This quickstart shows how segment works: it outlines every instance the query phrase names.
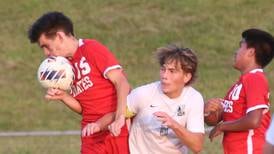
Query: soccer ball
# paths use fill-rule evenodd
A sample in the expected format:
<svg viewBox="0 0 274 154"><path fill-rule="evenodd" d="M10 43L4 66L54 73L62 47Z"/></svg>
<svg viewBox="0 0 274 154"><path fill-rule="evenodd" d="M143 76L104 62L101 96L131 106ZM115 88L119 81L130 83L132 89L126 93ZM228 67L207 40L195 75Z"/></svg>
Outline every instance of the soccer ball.
<svg viewBox="0 0 274 154"><path fill-rule="evenodd" d="M55 56L51 56L47 58L40 64L37 74L38 76L38 80L42 86L42 87L47 88L58 88L64 90L69 90L72 84L72 82L74 78L74 74L73 69L70 63L66 58L59 56L53 57Z"/></svg>

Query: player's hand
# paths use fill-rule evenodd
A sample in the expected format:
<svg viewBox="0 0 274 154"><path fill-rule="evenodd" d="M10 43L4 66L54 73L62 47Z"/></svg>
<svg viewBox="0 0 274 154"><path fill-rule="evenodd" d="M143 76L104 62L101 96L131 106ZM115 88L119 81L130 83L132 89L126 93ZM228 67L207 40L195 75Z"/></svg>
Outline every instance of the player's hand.
<svg viewBox="0 0 274 154"><path fill-rule="evenodd" d="M60 89L54 88L49 88L46 93L45 98L47 100L63 100L66 95L68 95L66 92L66 91Z"/></svg>
<svg viewBox="0 0 274 154"><path fill-rule="evenodd" d="M204 113L207 114L213 113L219 111L223 111L223 107L222 103L224 100L220 98L212 98L214 99L209 99L205 105L204 109Z"/></svg>
<svg viewBox="0 0 274 154"><path fill-rule="evenodd" d="M221 129L222 122L221 122L218 124L210 131L209 136L211 142L213 141L213 137L214 138L220 135L220 133L221 135L223 131Z"/></svg>
<svg viewBox="0 0 274 154"><path fill-rule="evenodd" d="M89 136L100 131L100 127L99 124L95 123L88 123L82 130L82 137Z"/></svg>
<svg viewBox="0 0 274 154"><path fill-rule="evenodd" d="M120 115L117 119L113 120L115 121L111 123L108 127L109 131L115 136L119 136L120 132L121 134L121 129L125 124L125 117L124 115Z"/></svg>
<svg viewBox="0 0 274 154"><path fill-rule="evenodd" d="M162 124L162 125L172 128L175 126L176 122L175 120L170 117L167 113L159 111L160 112L156 112L152 114L155 116L156 116L157 120L158 120L163 123Z"/></svg>

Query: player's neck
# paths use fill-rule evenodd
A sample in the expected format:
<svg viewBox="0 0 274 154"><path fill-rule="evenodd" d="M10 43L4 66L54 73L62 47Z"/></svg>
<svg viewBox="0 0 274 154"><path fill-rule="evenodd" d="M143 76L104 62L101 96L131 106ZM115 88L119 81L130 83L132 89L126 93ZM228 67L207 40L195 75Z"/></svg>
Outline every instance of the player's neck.
<svg viewBox="0 0 274 154"><path fill-rule="evenodd" d="M70 40L70 42L68 46L68 50L70 51L70 55L68 56L72 57L73 57L73 56L77 50L79 46L79 42L77 38L73 37L71 37Z"/></svg>
<svg viewBox="0 0 274 154"><path fill-rule="evenodd" d="M262 67L260 65L256 64L252 65L251 65L247 67L243 70L242 69L241 74L245 74L250 72L251 71L255 69L262 69Z"/></svg>
<svg viewBox="0 0 274 154"><path fill-rule="evenodd" d="M179 97L180 97L181 94L183 90L183 88L181 89L179 89L175 91L164 93L169 99L175 99Z"/></svg>

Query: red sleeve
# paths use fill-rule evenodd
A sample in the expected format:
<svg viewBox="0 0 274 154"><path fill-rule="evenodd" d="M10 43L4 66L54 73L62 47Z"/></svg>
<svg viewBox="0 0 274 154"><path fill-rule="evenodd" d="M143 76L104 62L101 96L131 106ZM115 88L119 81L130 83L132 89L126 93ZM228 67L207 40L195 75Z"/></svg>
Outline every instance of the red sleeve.
<svg viewBox="0 0 274 154"><path fill-rule="evenodd" d="M121 68L121 67L118 61L109 49L102 44L95 40L92 40L88 45L92 50L90 54L90 58L95 62L95 64L98 68L98 69L104 76L106 78L105 74L109 71L113 69Z"/></svg>
<svg viewBox="0 0 274 154"><path fill-rule="evenodd" d="M265 79L263 75L258 74L254 73L247 76L246 77L243 82L246 93L247 111L248 112L249 112L256 109L263 108L268 108L269 98L268 84L266 79Z"/></svg>

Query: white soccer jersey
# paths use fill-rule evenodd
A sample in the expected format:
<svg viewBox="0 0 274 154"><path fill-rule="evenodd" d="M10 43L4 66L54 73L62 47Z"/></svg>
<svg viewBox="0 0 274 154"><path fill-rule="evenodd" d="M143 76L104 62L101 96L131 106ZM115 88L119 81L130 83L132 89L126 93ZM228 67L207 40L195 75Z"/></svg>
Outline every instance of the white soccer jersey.
<svg viewBox="0 0 274 154"><path fill-rule="evenodd" d="M270 126L267 131L266 136L266 141L271 144L274 145L274 113L272 116L272 121Z"/></svg>
<svg viewBox="0 0 274 154"><path fill-rule="evenodd" d="M175 99L171 99L162 93L159 81L146 85L142 86L133 90L127 97L128 109L136 114L133 120L130 132L129 140L130 152L132 154L156 154L167 153L172 154L187 153L187 148L170 128L164 128L161 124L152 113L159 111L167 112L166 113L180 124L192 132L199 133L204 133L204 121L203 112L204 104L203 99L200 93L190 86L184 87L183 91L179 97Z"/></svg>

